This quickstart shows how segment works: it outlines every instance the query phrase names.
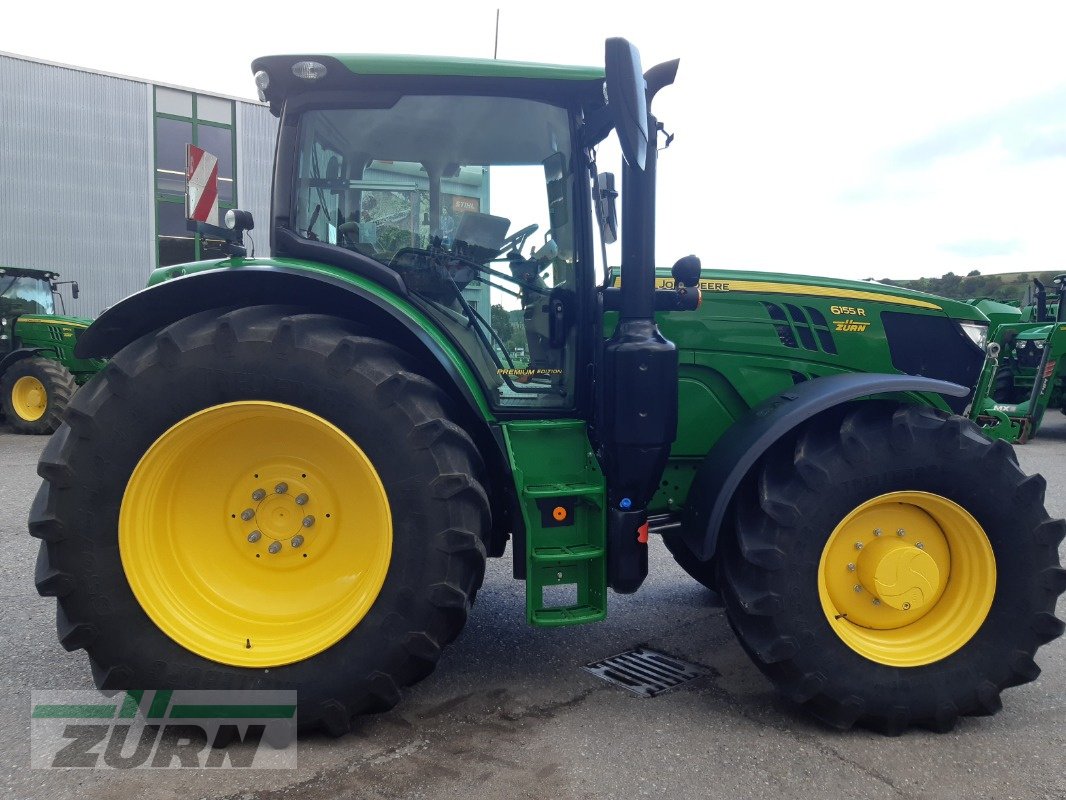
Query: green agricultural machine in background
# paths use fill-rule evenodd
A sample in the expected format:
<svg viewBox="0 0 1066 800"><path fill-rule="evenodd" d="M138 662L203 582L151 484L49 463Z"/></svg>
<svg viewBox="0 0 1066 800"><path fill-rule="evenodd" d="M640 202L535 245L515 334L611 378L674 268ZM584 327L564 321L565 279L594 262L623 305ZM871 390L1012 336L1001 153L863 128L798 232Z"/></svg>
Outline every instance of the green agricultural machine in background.
<svg viewBox="0 0 1066 800"><path fill-rule="evenodd" d="M862 724L892 734L915 724L948 731L962 715L995 713L1003 689L1036 679L1035 651L1064 631L1053 611L1066 582L1057 551L1066 527L1043 509L1044 479L1022 473L1009 444L987 440L962 413L983 365L987 318L970 305L877 284L701 268L690 255L662 274L654 270L657 157L664 140L650 104L675 77L676 60L642 73L634 47L611 38L604 69L479 60L375 56L272 56L254 62L255 84L280 120L268 258L247 258L240 243L250 215L230 212L231 258L156 269L147 288L107 310L77 342L78 355L111 360L79 394L42 455L29 532L41 540L36 588L58 600L57 629L64 648L85 648L101 688L296 688L300 726L344 734L357 714L391 708L405 687L428 675L467 619L486 565L511 543L515 576L527 584L527 621L539 627L603 620L609 592L634 593L648 574L648 536L660 534L679 563L700 582L719 591L740 644L782 693L834 727ZM606 268L596 240L614 241L619 224L614 176L597 169L596 148L614 130L623 153L620 275ZM521 313L525 347L507 346L491 323L483 284Z"/></svg>
<svg viewBox="0 0 1066 800"><path fill-rule="evenodd" d="M987 361L976 388L970 415L990 437L1024 444L1037 434L1046 411L1050 408L1066 412L1066 323L1066 274L1055 277L1056 298L1054 303L1048 303L1046 287L1036 278L1028 302L1018 307L987 300L976 301L972 304L988 316L993 326L989 336Z"/></svg>
<svg viewBox="0 0 1066 800"><path fill-rule="evenodd" d="M83 384L103 367L103 360L74 356L74 349L79 336L90 324L92 320L56 314L59 275L53 272L0 266L0 411L15 432L33 434L48 434L56 429L78 385ZM77 282L70 282L73 298L78 298Z"/></svg>

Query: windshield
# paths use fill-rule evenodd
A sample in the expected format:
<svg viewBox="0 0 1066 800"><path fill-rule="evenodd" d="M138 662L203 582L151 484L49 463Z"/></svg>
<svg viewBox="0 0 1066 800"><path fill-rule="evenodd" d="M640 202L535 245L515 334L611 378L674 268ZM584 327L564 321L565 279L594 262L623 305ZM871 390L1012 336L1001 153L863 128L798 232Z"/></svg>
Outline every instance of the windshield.
<svg viewBox="0 0 1066 800"><path fill-rule="evenodd" d="M17 314L26 313L51 315L55 314L54 297L49 282L43 279L28 277L10 277L0 276L0 311L6 314Z"/></svg>
<svg viewBox="0 0 1066 800"><path fill-rule="evenodd" d="M415 298L467 353L497 406L572 406L573 326L568 324L576 301L569 116L564 109L537 101L514 98L463 96L405 96L389 108L335 109L305 112L301 118L290 222L297 235L359 253L399 272Z"/></svg>

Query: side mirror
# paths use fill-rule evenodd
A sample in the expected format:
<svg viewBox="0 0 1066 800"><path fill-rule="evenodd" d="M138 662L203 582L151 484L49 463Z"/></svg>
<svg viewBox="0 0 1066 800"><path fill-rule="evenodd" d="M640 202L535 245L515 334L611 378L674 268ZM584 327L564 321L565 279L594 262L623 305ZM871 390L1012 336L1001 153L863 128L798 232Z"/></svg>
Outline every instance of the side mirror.
<svg viewBox="0 0 1066 800"><path fill-rule="evenodd" d="M615 37L606 39L605 50L605 73L609 115L618 137L625 160L634 169L643 171L649 142L646 85L637 49L624 38Z"/></svg>
<svg viewBox="0 0 1066 800"><path fill-rule="evenodd" d="M74 300L78 299L80 294L80 290L78 282L74 281L71 286L72 297Z"/></svg>
<svg viewBox="0 0 1066 800"><path fill-rule="evenodd" d="M595 210L600 229L601 237L604 244L611 244L618 240L618 220L616 202L618 195L615 185L615 177L613 173L599 173L596 180L595 193Z"/></svg>
<svg viewBox="0 0 1066 800"><path fill-rule="evenodd" d="M698 286L701 275L701 261L696 255L689 255L678 260L673 266L671 272L676 285L682 285L686 287L693 287Z"/></svg>

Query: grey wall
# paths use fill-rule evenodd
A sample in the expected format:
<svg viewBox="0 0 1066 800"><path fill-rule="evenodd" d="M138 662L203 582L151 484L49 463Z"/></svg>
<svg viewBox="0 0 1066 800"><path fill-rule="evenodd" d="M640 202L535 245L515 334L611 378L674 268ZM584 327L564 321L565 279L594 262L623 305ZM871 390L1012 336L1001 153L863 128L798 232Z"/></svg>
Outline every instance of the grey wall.
<svg viewBox="0 0 1066 800"><path fill-rule="evenodd" d="M250 235L254 241L256 256L268 256L270 252L269 234L272 175L278 120L271 115L267 106L238 102L236 106L237 164L237 187L239 208L252 212L256 226Z"/></svg>
<svg viewBox="0 0 1066 800"><path fill-rule="evenodd" d="M152 184L152 120L151 87L147 84L0 56L0 264L57 270L66 279L78 279L82 292L80 301L66 303L69 312L92 316L127 294L142 288L155 260Z"/></svg>

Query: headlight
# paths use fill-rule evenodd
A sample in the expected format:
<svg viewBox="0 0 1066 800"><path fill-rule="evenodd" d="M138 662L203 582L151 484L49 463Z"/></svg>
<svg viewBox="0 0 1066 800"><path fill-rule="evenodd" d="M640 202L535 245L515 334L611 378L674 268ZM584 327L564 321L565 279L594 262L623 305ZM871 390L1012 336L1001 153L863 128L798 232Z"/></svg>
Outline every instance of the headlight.
<svg viewBox="0 0 1066 800"><path fill-rule="evenodd" d="M984 324L971 322L961 322L960 326L964 333L983 351L987 340L988 325Z"/></svg>
<svg viewBox="0 0 1066 800"><path fill-rule="evenodd" d="M1043 350L1045 346L1045 342L1041 340L1038 340L1034 342L1035 347L1039 350Z"/></svg>
<svg viewBox="0 0 1066 800"><path fill-rule="evenodd" d="M1025 340L1017 342L1017 349L1021 350L1026 348L1028 343Z"/></svg>

